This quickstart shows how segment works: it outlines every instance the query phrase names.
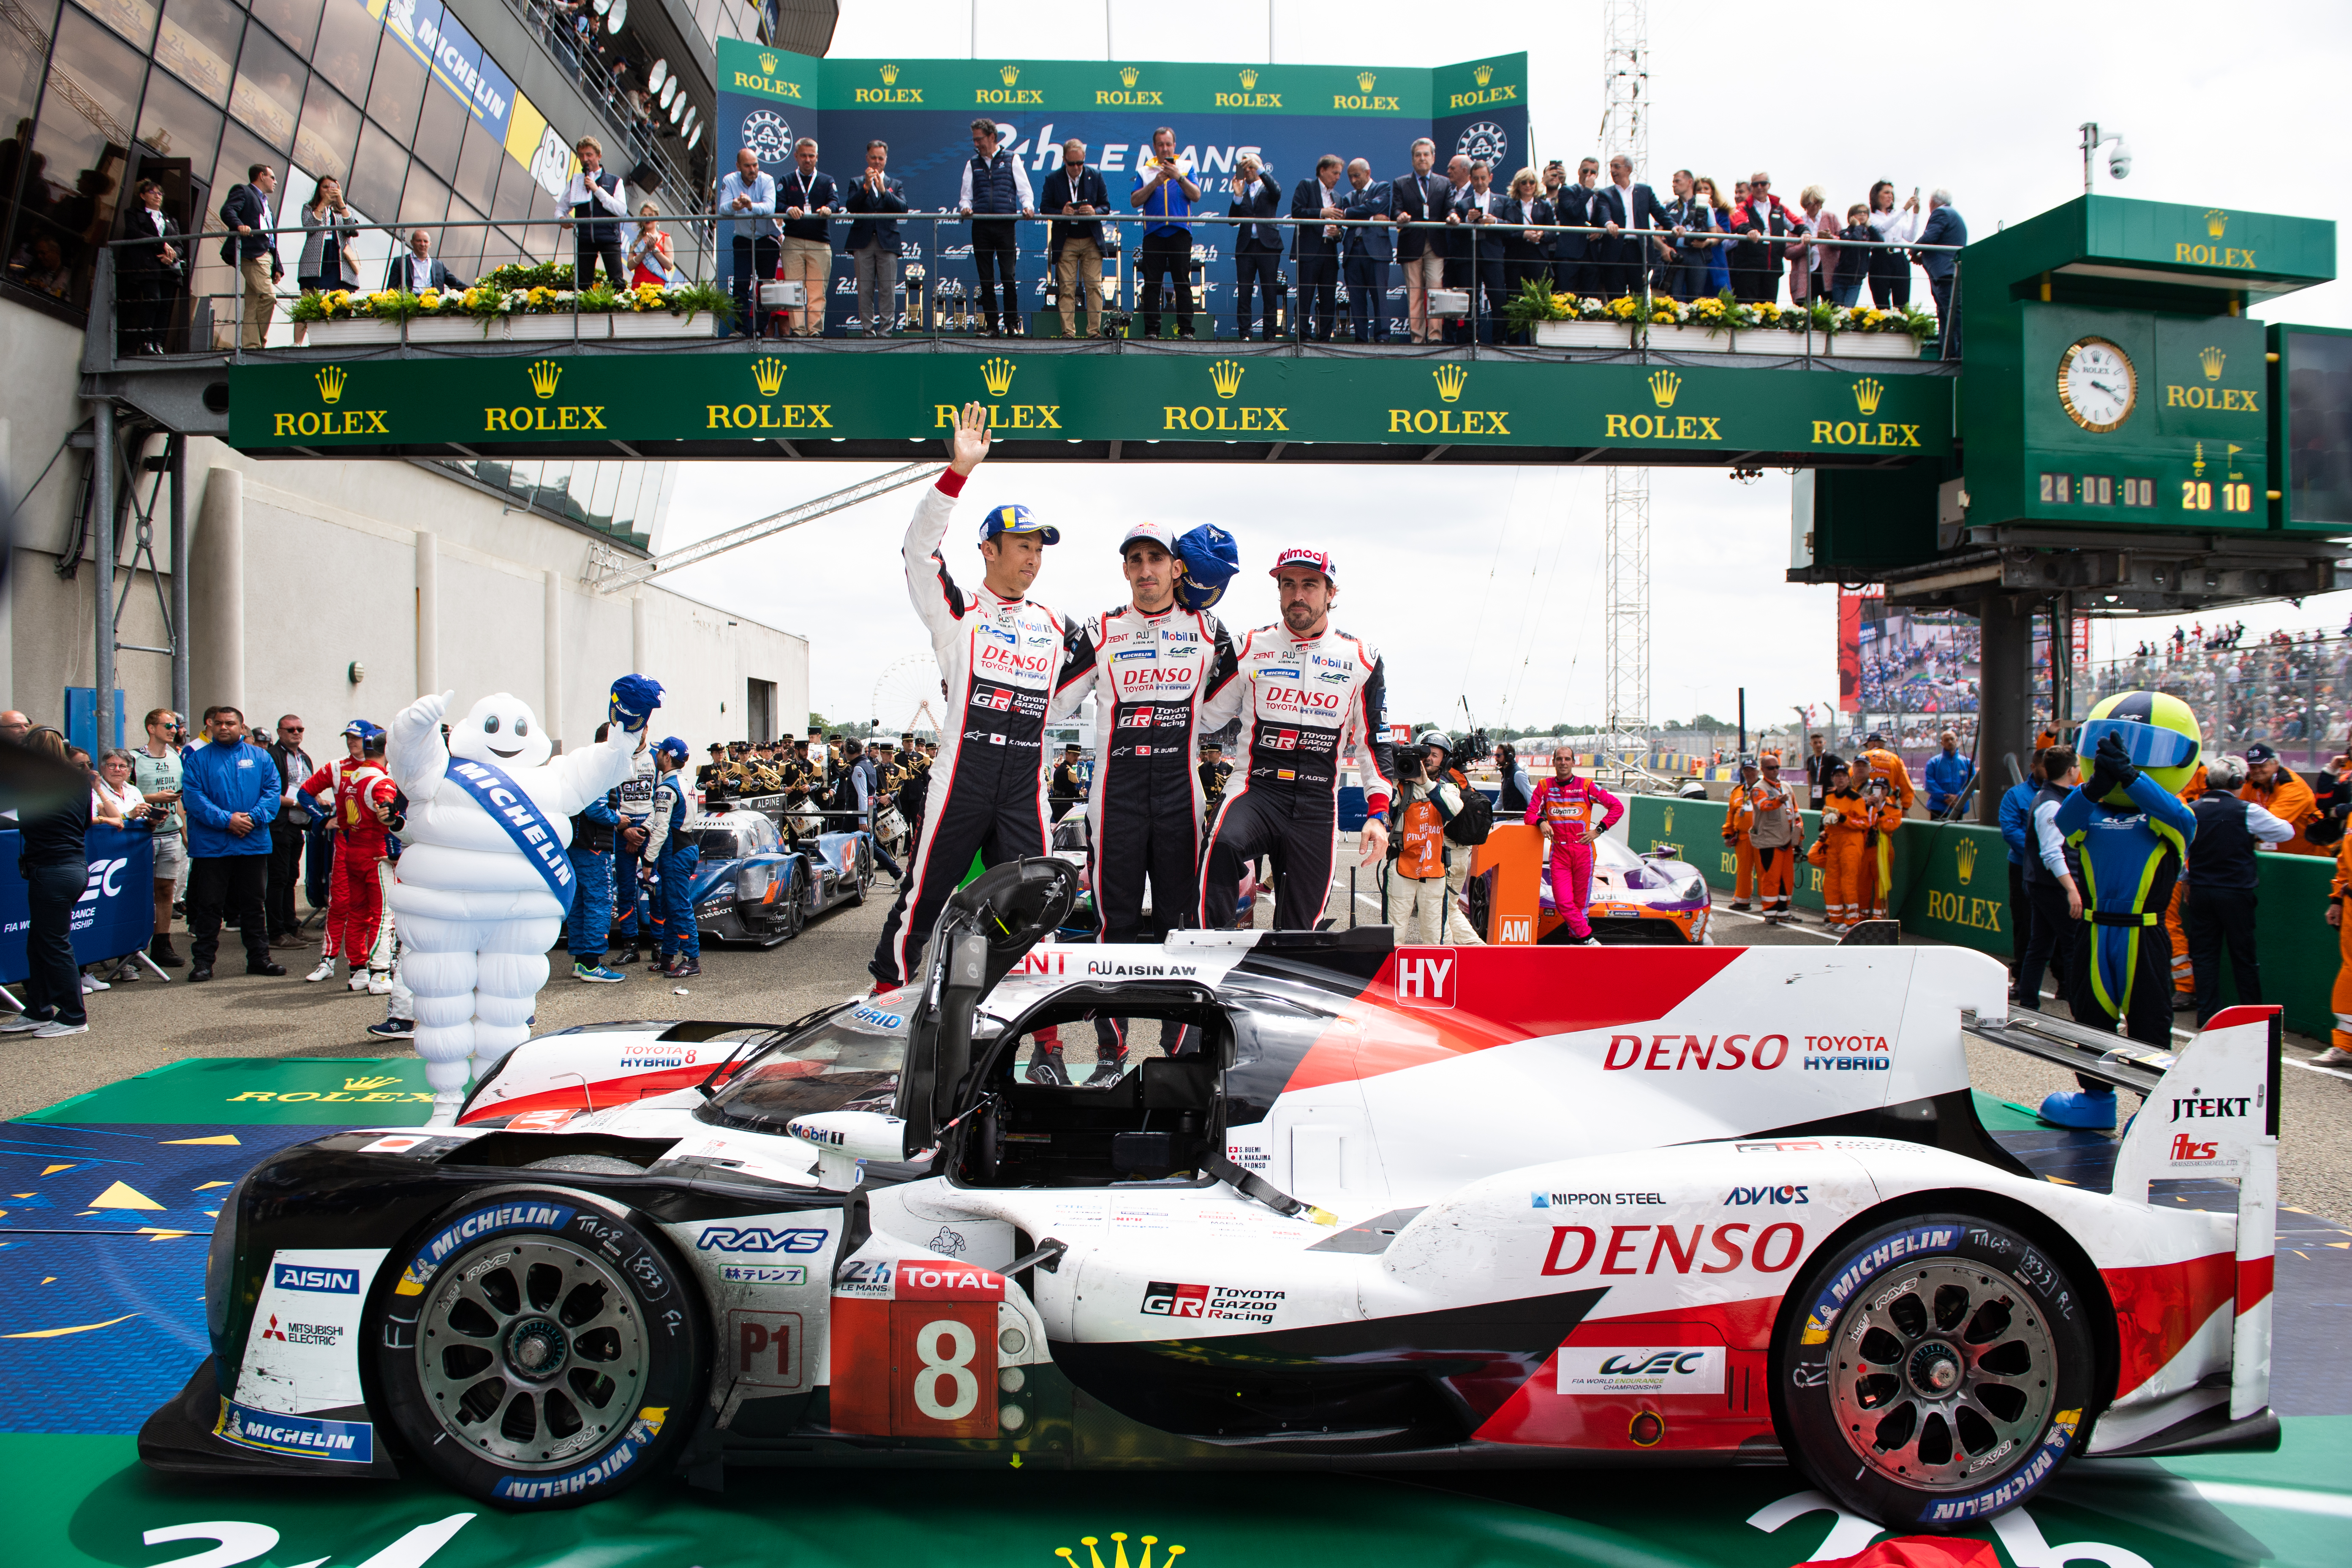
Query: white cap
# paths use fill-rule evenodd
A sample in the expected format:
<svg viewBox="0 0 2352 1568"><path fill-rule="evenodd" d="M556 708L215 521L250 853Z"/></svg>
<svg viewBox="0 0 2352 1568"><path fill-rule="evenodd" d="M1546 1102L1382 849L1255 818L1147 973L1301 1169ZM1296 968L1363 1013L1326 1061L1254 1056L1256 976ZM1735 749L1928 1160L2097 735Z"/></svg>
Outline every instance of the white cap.
<svg viewBox="0 0 2352 1568"><path fill-rule="evenodd" d="M1172 558L1176 553L1175 541L1172 529L1169 524L1154 521L1139 521L1129 527L1118 548L1122 556L1129 545L1139 541L1144 541L1155 543Z"/></svg>

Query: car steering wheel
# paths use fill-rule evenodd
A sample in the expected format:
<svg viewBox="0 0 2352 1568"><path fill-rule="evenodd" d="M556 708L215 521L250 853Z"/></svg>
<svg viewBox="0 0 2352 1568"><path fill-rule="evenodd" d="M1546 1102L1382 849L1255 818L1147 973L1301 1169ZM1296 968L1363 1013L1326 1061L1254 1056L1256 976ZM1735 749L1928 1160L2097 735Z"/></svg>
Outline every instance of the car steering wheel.
<svg viewBox="0 0 2352 1568"><path fill-rule="evenodd" d="M950 897L950 905L974 912L976 928L983 936L992 952L1023 952L1055 931L1074 904L1078 892L1078 873L1068 862L1048 856L1008 863L990 869Z"/></svg>

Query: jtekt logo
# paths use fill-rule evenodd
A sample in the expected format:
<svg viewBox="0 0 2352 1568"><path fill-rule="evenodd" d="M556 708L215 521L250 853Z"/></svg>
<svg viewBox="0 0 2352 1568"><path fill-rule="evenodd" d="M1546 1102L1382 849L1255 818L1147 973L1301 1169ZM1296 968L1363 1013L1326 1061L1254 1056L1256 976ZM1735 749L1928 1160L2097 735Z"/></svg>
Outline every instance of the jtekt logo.
<svg viewBox="0 0 2352 1568"><path fill-rule="evenodd" d="M1428 948L1398 955L1394 994L1401 1005L1416 1009L1450 1010L1456 1005L1455 980L1458 965L1457 951L1450 948Z"/></svg>

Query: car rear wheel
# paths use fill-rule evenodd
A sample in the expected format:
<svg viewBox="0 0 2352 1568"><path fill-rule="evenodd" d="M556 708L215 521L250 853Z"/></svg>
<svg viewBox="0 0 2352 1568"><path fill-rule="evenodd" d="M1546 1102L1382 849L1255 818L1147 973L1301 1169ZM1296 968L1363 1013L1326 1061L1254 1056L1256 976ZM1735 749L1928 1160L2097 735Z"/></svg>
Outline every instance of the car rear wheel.
<svg viewBox="0 0 2352 1568"><path fill-rule="evenodd" d="M2049 1254L2010 1227L1964 1214L1930 1214L1892 1221L1823 1253L1795 1292L1776 1348L1775 1405L1797 1463L1839 1504L1894 1530L1956 1531L2021 1502L2046 1480L2073 1447L2093 1394L2094 1357L2086 1297Z"/></svg>
<svg viewBox="0 0 2352 1568"><path fill-rule="evenodd" d="M519 1510L568 1506L613 1495L664 1467L691 1426L707 1378L702 1316L666 1245L639 1226L562 1191L520 1191L475 1197L436 1221L377 1308L379 1329L368 1336L390 1424L406 1447L449 1485L482 1500Z"/></svg>

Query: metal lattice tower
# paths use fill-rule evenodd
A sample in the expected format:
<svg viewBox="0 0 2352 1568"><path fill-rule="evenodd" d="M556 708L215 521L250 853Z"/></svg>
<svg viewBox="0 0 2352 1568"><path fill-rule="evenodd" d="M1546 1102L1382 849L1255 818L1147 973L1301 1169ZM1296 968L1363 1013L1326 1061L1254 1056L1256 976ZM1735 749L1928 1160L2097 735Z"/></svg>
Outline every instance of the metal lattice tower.
<svg viewBox="0 0 2352 1568"><path fill-rule="evenodd" d="M1650 615L1649 474L1646 468L1610 468L1605 478L1604 634L1606 732L1621 773L1644 765L1651 723L1649 627ZM1631 158L1635 182L1646 174L1648 102L1646 0L1603 0L1603 159L1622 153ZM1618 734L1640 738L1621 746L1612 739Z"/></svg>

